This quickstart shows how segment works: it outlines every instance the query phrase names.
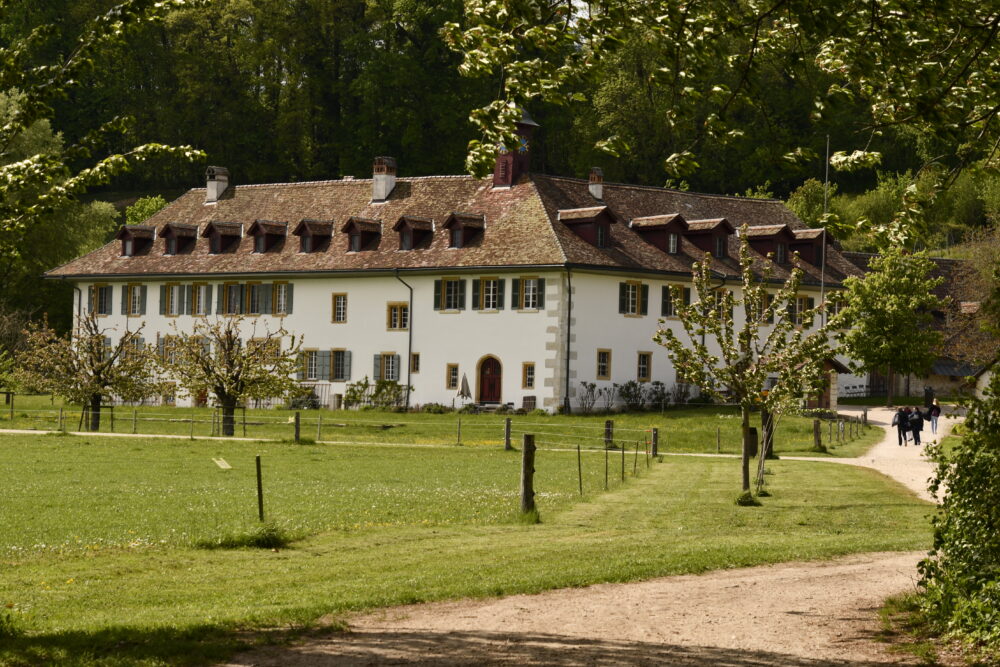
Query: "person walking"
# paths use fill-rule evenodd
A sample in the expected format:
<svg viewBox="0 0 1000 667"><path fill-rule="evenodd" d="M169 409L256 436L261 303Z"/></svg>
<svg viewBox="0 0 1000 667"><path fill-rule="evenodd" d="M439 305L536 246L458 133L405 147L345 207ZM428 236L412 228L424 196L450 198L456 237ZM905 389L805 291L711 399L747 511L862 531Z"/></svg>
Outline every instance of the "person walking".
<svg viewBox="0 0 1000 667"><path fill-rule="evenodd" d="M898 442L899 446L904 446L906 442L909 425L906 416L902 407L900 407L894 416L891 424L897 427L898 437Z"/></svg>
<svg viewBox="0 0 1000 667"><path fill-rule="evenodd" d="M929 414L932 434L936 436L937 432L938 420L941 413L941 409L939 404L938 399L934 398L929 409Z"/></svg>
<svg viewBox="0 0 1000 667"><path fill-rule="evenodd" d="M923 428L924 424L923 416L919 408L914 407L911 412L908 419L910 428L914 441L915 446L919 446L921 444L920 439L920 434Z"/></svg>

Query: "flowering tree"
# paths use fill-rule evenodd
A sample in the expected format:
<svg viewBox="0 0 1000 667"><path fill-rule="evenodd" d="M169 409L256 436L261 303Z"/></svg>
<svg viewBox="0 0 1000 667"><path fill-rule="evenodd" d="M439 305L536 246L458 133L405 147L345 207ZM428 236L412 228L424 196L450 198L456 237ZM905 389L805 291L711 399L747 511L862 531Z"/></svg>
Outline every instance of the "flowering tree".
<svg viewBox="0 0 1000 667"><path fill-rule="evenodd" d="M126 401L139 401L158 392L161 386L155 375L156 366L153 354L140 336L142 327L135 331L126 331L114 342L95 314L90 314L79 319L75 332L66 336L59 336L45 323L28 325L25 348L17 354L13 375L17 384L31 391L56 394L70 402L84 405L89 411L89 430L96 431L100 426L102 400L111 395Z"/></svg>
<svg viewBox="0 0 1000 667"><path fill-rule="evenodd" d="M258 334L255 323L250 329L250 334L245 344L241 334L244 327L244 317L225 317L211 322L201 321L196 324L192 333L180 333L162 339L160 343L160 361L165 376L176 380L181 388L191 396L211 394L222 409L222 434L228 436L235 435L235 409L248 400L287 396L298 387L293 375L297 369L301 339L292 338L289 347L283 347L283 340L288 334L283 328Z"/></svg>
<svg viewBox="0 0 1000 667"><path fill-rule="evenodd" d="M740 237L739 261L741 270L740 299L731 290L715 288L710 255L693 266L692 278L698 301L675 308L683 333L679 335L663 319L653 340L665 347L676 371L678 380L696 385L706 394L739 404L742 418L742 498L750 499L750 413L757 406L778 413L789 404L820 389L824 381L823 362L829 355L829 323L809 331L822 305L801 309L797 307L803 271L796 268L775 293L768 290L774 266L769 259L756 271L744 227ZM742 324L738 327L731 316L736 306L742 306ZM675 303L682 304L680 288L674 287L671 296Z"/></svg>

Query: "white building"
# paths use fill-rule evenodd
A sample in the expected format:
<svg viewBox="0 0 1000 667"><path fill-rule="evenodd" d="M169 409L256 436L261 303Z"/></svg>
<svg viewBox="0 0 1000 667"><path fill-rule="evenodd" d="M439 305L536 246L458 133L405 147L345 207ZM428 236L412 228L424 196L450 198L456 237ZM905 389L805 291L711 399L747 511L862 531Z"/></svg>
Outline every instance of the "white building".
<svg viewBox="0 0 1000 667"><path fill-rule="evenodd" d="M191 329L197 318L243 314L260 329L281 327L304 338L305 356L300 380L314 384L322 401L332 406L348 384L365 376L412 384L411 404L454 403L464 375L477 402L552 409L577 406L581 382L613 383L661 381L670 389L676 377L664 350L651 341L660 317L671 318L668 285L690 285L691 264L711 252L721 288L739 284L736 229L747 223L751 245L759 257L774 252L776 279L783 281L794 262L806 272L800 304L804 309L847 276L861 272L829 244L822 262L824 234L807 228L780 201L697 194L653 187L604 183L598 168L585 180L527 173L527 153L534 123L527 119L519 127L523 141L516 152L501 151L492 179L457 176L398 178L393 158L375 158L373 179L233 186L225 169L209 167L206 188L192 189L140 226L123 227L115 242L49 272L49 277L72 281L78 288L77 312L97 311L111 329L122 331L143 322L147 342Z"/></svg>

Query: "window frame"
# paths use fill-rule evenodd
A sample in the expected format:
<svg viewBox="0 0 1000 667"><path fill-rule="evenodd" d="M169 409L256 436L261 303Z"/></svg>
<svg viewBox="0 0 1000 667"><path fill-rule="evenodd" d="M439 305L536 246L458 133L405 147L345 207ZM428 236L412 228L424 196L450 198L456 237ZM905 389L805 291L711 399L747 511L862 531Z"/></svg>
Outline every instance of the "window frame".
<svg viewBox="0 0 1000 667"><path fill-rule="evenodd" d="M459 364L455 363L446 363L445 384L445 390L455 390L459 389L460 380L459 371Z"/></svg>
<svg viewBox="0 0 1000 667"><path fill-rule="evenodd" d="M420 352L411 352L410 357L409 374L416 374L420 372Z"/></svg>
<svg viewBox="0 0 1000 667"><path fill-rule="evenodd" d="M91 285L92 295L92 305L91 312L98 317L106 317L113 314L113 288L111 284L107 283L94 283ZM103 294L105 308L101 309L102 296Z"/></svg>
<svg viewBox="0 0 1000 667"><path fill-rule="evenodd" d="M619 283L620 286L624 284L625 298L624 309L619 311L623 316L638 318L644 317L648 312L648 294L647 285L641 281L637 280L626 280ZM631 302L630 296L634 298L634 303Z"/></svg>
<svg viewBox="0 0 1000 667"><path fill-rule="evenodd" d="M397 354L394 352L380 352L381 359L380 362L380 379L389 382L400 382L401 369L396 364ZM390 368L393 372L390 378Z"/></svg>
<svg viewBox="0 0 1000 667"><path fill-rule="evenodd" d="M462 285L464 278L441 278L441 311L449 311L456 312L464 310L463 295ZM454 284L454 294L449 294L449 288Z"/></svg>
<svg viewBox="0 0 1000 667"><path fill-rule="evenodd" d="M192 294L191 315L199 317L207 317L209 309L204 306L210 305L211 300L208 289L210 284L202 282L196 282L192 284ZM204 295L201 293L204 288Z"/></svg>
<svg viewBox="0 0 1000 667"><path fill-rule="evenodd" d="M675 232L668 232L667 245L667 250L669 254L675 255L679 253L680 243L680 237L679 233Z"/></svg>
<svg viewBox="0 0 1000 667"><path fill-rule="evenodd" d="M331 294L331 323L337 324L346 323L347 319L348 297L347 293L337 293L335 292ZM342 299L343 307L342 317L338 319L338 299Z"/></svg>
<svg viewBox="0 0 1000 667"><path fill-rule="evenodd" d="M652 352L644 351L637 351L637 371L636 378L638 382L643 383L650 382L652 375L652 365L653 357ZM645 373L643 373L643 367L645 364Z"/></svg>
<svg viewBox="0 0 1000 667"><path fill-rule="evenodd" d="M595 377L599 380L610 380L612 372L612 350L605 348L598 348L596 351L596 360ZM602 354L607 355L603 362L605 374L601 374L602 359Z"/></svg>
<svg viewBox="0 0 1000 667"><path fill-rule="evenodd" d="M386 327L387 331L405 331L409 330L409 304L406 302L388 302L386 305Z"/></svg>
<svg viewBox="0 0 1000 667"><path fill-rule="evenodd" d="M479 289L479 310L484 311L498 311L501 307L500 280L499 276L483 276L478 279ZM492 305L487 306L486 299L488 293L487 284L492 284Z"/></svg>
<svg viewBox="0 0 1000 667"><path fill-rule="evenodd" d="M259 281L248 281L245 285L245 293L243 307L243 314L249 316L256 317L264 314L262 307L263 303L262 294L263 286ZM253 303L255 297L256 299L256 310L253 309Z"/></svg>
<svg viewBox="0 0 1000 667"><path fill-rule="evenodd" d="M272 284L272 311L270 314L277 317L284 317L290 314L288 306L288 296L290 284L288 281L277 281ZM279 300L279 294L283 296L283 301ZM279 303L281 303L281 307L279 309Z"/></svg>
<svg viewBox="0 0 1000 667"><path fill-rule="evenodd" d="M519 310L531 311L535 311L539 310L539 301L538 297L539 291L539 276L520 276ZM528 293L529 291L527 287L529 283L532 285L531 296L532 302L529 306L528 299Z"/></svg>
<svg viewBox="0 0 1000 667"><path fill-rule="evenodd" d="M176 317L183 314L181 308L183 300L183 290L184 286L180 283L173 282L169 282L164 284L165 288L166 302L163 314L167 317ZM177 294L173 294L176 288ZM180 296L179 300L174 296Z"/></svg>
<svg viewBox="0 0 1000 667"><path fill-rule="evenodd" d="M142 310L142 285L139 283L126 283L127 295L126 301L127 311L125 314L128 317L140 317L143 315Z"/></svg>
<svg viewBox="0 0 1000 667"><path fill-rule="evenodd" d="M221 285L223 292L223 296L222 300L223 312L218 314L229 316L236 315L240 315L242 310L242 303L241 296L243 288L243 284L236 282L226 282ZM239 300L236 304L235 309L230 306L235 305L230 302L234 297Z"/></svg>
<svg viewBox="0 0 1000 667"><path fill-rule="evenodd" d="M302 349L302 380L312 382L318 381L319 373L319 350L312 348ZM310 368L312 372L310 374Z"/></svg>
<svg viewBox="0 0 1000 667"><path fill-rule="evenodd" d="M535 389L536 370L536 366L535 362L522 362L522 389Z"/></svg>
<svg viewBox="0 0 1000 667"><path fill-rule="evenodd" d="M718 259L727 258L728 256L728 245L727 236L724 234L718 234L713 237L715 239L713 256Z"/></svg>

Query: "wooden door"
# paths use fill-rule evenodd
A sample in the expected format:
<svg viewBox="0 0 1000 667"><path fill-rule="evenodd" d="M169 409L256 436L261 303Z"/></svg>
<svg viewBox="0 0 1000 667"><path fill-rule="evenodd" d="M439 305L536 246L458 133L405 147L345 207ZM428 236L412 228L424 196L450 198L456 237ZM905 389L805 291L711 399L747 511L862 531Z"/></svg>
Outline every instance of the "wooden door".
<svg viewBox="0 0 1000 667"><path fill-rule="evenodd" d="M499 361L493 357L489 357L482 362L480 367L479 390L479 402L484 403L496 403L500 402L501 396L501 367Z"/></svg>

